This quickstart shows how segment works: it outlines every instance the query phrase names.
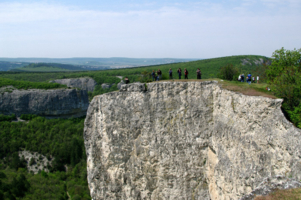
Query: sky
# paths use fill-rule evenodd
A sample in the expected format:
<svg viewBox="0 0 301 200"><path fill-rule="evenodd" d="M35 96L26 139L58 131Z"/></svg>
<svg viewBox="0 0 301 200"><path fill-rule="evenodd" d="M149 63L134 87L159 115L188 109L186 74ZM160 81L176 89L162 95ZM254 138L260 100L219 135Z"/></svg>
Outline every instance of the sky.
<svg viewBox="0 0 301 200"><path fill-rule="evenodd" d="M260 55L271 57L274 51L283 47L290 50L301 48L301 0L181 0L176 1L166 0L70 0L0 0L0 57L7 57L11 58L24 57L60 58L83 57L119 57L142 58L210 58L235 55Z"/></svg>

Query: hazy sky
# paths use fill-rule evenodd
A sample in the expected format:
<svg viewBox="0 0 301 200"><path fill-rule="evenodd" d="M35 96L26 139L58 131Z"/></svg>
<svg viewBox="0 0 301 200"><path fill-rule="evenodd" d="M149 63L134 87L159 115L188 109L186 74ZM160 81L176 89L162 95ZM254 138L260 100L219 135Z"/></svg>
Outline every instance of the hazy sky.
<svg viewBox="0 0 301 200"><path fill-rule="evenodd" d="M277 49L283 48L288 49L301 48L301 0L213 0L209 1L185 0L172 1L168 0L81 0L42 0L38 1L32 0L0 0L0 57L50 57L55 58L78 57L124 57L147 58L210 58L223 56L251 54L269 56Z"/></svg>

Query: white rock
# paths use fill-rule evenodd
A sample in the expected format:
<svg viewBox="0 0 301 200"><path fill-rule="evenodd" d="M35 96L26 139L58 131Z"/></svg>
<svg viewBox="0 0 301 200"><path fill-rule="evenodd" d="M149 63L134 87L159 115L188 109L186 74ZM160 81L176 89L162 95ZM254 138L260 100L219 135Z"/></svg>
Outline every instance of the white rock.
<svg viewBox="0 0 301 200"><path fill-rule="evenodd" d="M254 190L265 178L277 175L290 176L297 180L301 180L301 131L286 120L280 108L283 100L248 96L222 89L214 82L160 82L146 84L147 90L143 89L144 84L130 84L122 87L120 92L113 92L94 97L89 107L85 123L84 135L87 158L88 182L92 199L200 199L238 199Z"/></svg>

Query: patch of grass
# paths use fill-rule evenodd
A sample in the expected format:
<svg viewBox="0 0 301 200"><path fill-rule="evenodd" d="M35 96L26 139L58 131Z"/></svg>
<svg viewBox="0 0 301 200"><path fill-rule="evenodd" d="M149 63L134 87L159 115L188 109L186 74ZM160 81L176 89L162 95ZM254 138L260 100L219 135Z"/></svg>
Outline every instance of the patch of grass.
<svg viewBox="0 0 301 200"><path fill-rule="evenodd" d="M220 86L225 89L232 91L241 93L245 95L252 96L261 96L270 98L274 99L278 98L273 94L273 92L267 90L266 88L270 86L269 85L265 83L261 83L257 84L258 83L252 83L249 85L248 83L244 82L243 83L236 81L229 81L218 79L214 79L217 80Z"/></svg>
<svg viewBox="0 0 301 200"><path fill-rule="evenodd" d="M245 95L252 96L261 96L270 98L274 99L278 99L277 98L273 93L273 92L266 90L267 87L269 87L269 85L265 83L261 83L257 84L258 83L252 83L250 86L249 84L245 82L243 83L236 81L228 81L219 79L215 78L217 79L199 79L201 80L196 79L192 79L184 80L186 79L176 80L166 80L156 81L159 82L195 82L214 81L218 81L219 86L220 86L224 89L226 89L235 92L241 93Z"/></svg>
<svg viewBox="0 0 301 200"><path fill-rule="evenodd" d="M301 188L295 188L297 189L281 190L277 190L266 196L258 196L253 200L301 200Z"/></svg>

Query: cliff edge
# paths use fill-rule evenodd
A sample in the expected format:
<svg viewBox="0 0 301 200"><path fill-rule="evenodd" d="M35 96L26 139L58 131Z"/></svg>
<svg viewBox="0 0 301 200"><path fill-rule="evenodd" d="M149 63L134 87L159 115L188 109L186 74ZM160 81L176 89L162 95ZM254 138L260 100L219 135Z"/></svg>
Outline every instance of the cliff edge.
<svg viewBox="0 0 301 200"><path fill-rule="evenodd" d="M247 96L220 88L216 82L161 82L157 83L123 85L119 92L113 92L94 97L88 109L87 116L85 122L84 135L87 158L88 182L92 199L164 199L238 199L254 190L265 178L280 175L301 180L301 131L286 120L280 108L283 100L261 97Z"/></svg>
<svg viewBox="0 0 301 200"><path fill-rule="evenodd" d="M34 114L50 118L55 117L53 118L61 117L65 118L70 117L78 117L83 116L86 114L89 104L88 96L87 91L74 89L59 89L43 90L39 89L21 90L12 89L10 92L6 92L0 93L0 113L5 115L14 114L18 116L22 114Z"/></svg>

